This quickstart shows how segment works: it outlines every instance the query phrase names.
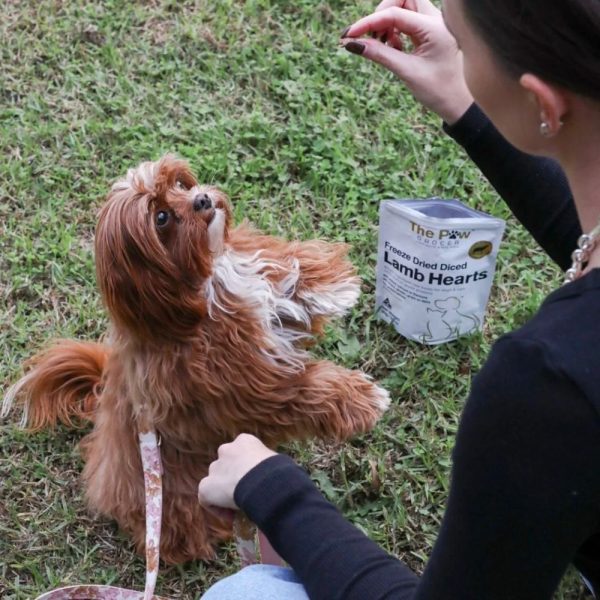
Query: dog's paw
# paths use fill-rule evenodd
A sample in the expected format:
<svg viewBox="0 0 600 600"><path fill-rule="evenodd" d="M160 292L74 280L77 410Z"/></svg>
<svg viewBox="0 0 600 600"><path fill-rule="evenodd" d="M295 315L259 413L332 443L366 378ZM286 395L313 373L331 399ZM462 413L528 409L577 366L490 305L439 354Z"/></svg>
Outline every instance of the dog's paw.
<svg viewBox="0 0 600 600"><path fill-rule="evenodd" d="M380 411L380 414L382 414L390 407L391 400L389 392L385 389L379 386L374 385L375 391L374 395L376 408Z"/></svg>
<svg viewBox="0 0 600 600"><path fill-rule="evenodd" d="M368 390L364 399L366 403L364 414L366 429L369 430L374 427L382 416L389 408L391 401L390 395L388 391L372 382L370 377L365 375L365 377L368 381Z"/></svg>
<svg viewBox="0 0 600 600"><path fill-rule="evenodd" d="M375 384L369 376L359 371L353 371L351 377L347 382L348 388L352 390L344 410L343 427L343 433L341 437L350 437L359 433L367 432L373 429L383 414L390 407L390 396L387 390Z"/></svg>

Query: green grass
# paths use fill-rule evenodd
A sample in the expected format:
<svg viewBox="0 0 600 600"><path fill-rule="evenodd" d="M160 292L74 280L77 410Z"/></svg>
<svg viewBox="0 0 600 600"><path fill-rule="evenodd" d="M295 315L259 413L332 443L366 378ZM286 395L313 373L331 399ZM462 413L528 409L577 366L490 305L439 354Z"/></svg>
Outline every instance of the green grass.
<svg viewBox="0 0 600 600"><path fill-rule="evenodd" d="M95 285L91 248L96 213L112 181L132 166L170 151L187 158L202 181L218 184L231 195L237 220L245 217L269 233L304 239L315 237L348 241L365 285L360 304L348 319L331 328L315 353L351 367L360 367L386 383L394 404L375 431L343 445L316 444L289 449L347 516L384 547L421 571L433 544L447 493L451 448L472 375L479 369L494 339L525 321L559 280L558 273L512 219L500 255L484 334L434 348L408 342L373 317L378 202L389 197L453 196L506 219L507 210L459 148L441 133L438 119L424 112L390 74L338 48L338 35L346 25L372 9L372 3L256 0L105 2L9 0L3 4L0 86L0 285L0 385L17 379L22 361L53 337L97 338L108 324ZM88 515L83 504L77 443L82 434L64 429L32 436L17 429L17 415L0 429L0 598L26 599L62 583L93 582L142 587L144 565L112 522ZM237 568L235 552L227 545L214 563L161 569L158 593L177 598L195 598L211 582ZM581 587L570 575L556 598L579 599Z"/></svg>

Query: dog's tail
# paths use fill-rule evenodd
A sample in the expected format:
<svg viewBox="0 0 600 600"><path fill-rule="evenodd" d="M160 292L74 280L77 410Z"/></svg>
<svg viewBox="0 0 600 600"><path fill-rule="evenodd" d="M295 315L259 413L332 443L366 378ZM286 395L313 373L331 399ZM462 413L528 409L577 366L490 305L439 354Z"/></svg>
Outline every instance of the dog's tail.
<svg viewBox="0 0 600 600"><path fill-rule="evenodd" d="M60 340L46 350L39 353L26 362L26 374L7 391L0 410L0 418L6 417L15 401L23 401L24 409L21 425L32 430L55 426L58 421L73 427L80 427L93 418L101 383L102 375L110 350L108 346L100 343Z"/></svg>

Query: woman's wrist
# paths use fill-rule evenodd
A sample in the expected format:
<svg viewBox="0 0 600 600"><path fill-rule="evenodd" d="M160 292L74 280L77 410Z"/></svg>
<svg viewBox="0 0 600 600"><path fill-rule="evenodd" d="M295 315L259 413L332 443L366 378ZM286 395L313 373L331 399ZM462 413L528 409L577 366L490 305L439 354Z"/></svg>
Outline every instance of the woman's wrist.
<svg viewBox="0 0 600 600"><path fill-rule="evenodd" d="M467 111L474 102L473 98L469 91L465 88L457 93L453 94L449 100L438 108L435 112L449 125L455 124Z"/></svg>

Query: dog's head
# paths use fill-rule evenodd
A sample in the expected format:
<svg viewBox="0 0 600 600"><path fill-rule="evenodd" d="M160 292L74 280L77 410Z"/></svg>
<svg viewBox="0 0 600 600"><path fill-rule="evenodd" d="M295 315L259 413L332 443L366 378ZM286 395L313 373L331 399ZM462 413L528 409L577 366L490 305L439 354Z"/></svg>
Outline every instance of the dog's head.
<svg viewBox="0 0 600 600"><path fill-rule="evenodd" d="M153 339L186 337L192 334L194 327L207 311L202 291L203 283L210 275L214 258L221 253L228 236L231 213L227 197L215 187L199 185L186 162L166 155L160 161L143 163L114 184L100 215L96 231L95 245L97 278L106 305L115 323L140 337Z"/></svg>

